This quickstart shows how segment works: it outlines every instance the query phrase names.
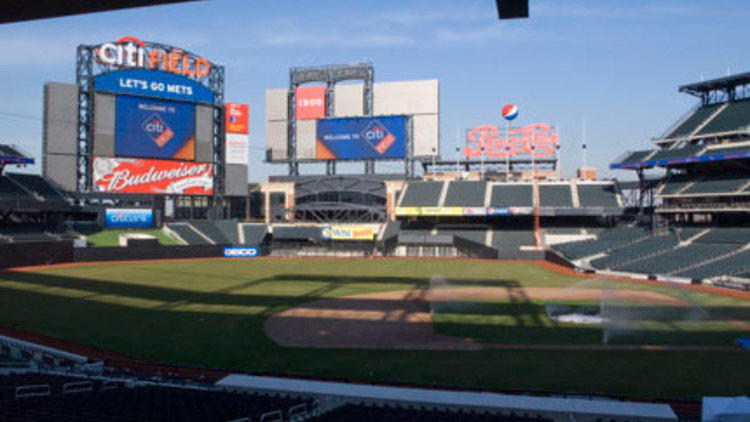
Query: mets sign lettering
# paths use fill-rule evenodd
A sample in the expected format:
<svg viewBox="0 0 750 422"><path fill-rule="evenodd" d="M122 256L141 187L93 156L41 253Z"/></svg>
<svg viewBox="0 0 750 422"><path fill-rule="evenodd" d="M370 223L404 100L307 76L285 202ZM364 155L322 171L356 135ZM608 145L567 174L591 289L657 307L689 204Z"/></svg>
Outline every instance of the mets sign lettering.
<svg viewBox="0 0 750 422"><path fill-rule="evenodd" d="M316 142L316 158L326 160L340 159L349 160L380 159L398 159L405 158L406 116L379 116L377 117L364 117L321 119L317 121Z"/></svg>

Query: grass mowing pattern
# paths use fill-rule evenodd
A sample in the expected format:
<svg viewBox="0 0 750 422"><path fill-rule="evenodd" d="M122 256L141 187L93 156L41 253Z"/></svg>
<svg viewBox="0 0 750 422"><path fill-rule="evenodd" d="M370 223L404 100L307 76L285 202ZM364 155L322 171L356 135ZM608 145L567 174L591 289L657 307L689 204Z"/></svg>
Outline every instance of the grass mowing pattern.
<svg viewBox="0 0 750 422"><path fill-rule="evenodd" d="M513 351L487 350L474 352L287 349L276 346L263 332L263 321L275 312L322 298L372 292L428 287L431 276L439 275L449 280L453 286L468 285L563 287L579 282L580 278L556 274L527 263L396 260L351 260L329 261L293 260L216 260L107 264L48 269L32 272L0 272L0 325L18 328L164 363L202 365L332 378L500 389L547 390L655 398L697 398L702 395L735 395L750 392L750 380L740 369L750 363L747 352L589 351ZM737 300L698 292L693 296L705 306L745 306ZM663 287L618 283L618 287L663 291Z"/></svg>

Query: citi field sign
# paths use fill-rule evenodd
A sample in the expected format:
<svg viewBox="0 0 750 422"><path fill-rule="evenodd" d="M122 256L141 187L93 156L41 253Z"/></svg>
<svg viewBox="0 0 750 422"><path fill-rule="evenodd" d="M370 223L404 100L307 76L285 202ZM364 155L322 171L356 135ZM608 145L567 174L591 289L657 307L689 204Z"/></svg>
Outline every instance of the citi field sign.
<svg viewBox="0 0 750 422"><path fill-rule="evenodd" d="M208 75L211 69L211 63L206 59L186 52L178 48L143 42L135 37L127 36L119 39L115 42L109 42L99 45L94 52L94 58L100 64L122 69L129 68L134 68L163 71L189 77L199 78Z"/></svg>

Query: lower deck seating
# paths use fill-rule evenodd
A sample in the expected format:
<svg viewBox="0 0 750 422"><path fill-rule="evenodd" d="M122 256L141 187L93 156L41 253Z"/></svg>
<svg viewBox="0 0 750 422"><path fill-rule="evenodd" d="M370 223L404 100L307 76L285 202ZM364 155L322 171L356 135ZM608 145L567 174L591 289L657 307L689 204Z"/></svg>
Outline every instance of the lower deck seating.
<svg viewBox="0 0 750 422"><path fill-rule="evenodd" d="M621 265L612 267L617 270L652 274L667 274L695 264L709 260L739 249L738 245L724 244L692 244L687 246L675 248L663 253L637 260Z"/></svg>
<svg viewBox="0 0 750 422"><path fill-rule="evenodd" d="M537 416L505 415L490 413L486 413L428 409L381 407L349 404L309 420L313 422L347 422L352 421L367 422L386 421L403 422L412 421L417 422L424 421L447 422L488 422L492 421L501 422L552 422L552 419Z"/></svg>
<svg viewBox="0 0 750 422"><path fill-rule="evenodd" d="M636 259L650 256L673 248L679 241L676 234L670 232L665 234L655 235L644 239L610 252L607 256L593 260L589 263L594 267L598 269L602 269L615 267Z"/></svg>
<svg viewBox="0 0 750 422"><path fill-rule="evenodd" d="M517 250L522 246L535 246L535 240L534 231L531 229L522 229L511 229L493 230L492 237L492 246L499 250Z"/></svg>
<svg viewBox="0 0 750 422"><path fill-rule="evenodd" d="M627 245L634 242L645 238L649 236L650 232L646 229L639 227L617 226L606 230L598 234L596 239L554 245L553 248L570 260L575 260L607 252Z"/></svg>
<svg viewBox="0 0 750 422"><path fill-rule="evenodd" d="M183 223L171 223L166 226L178 235L185 242L190 245L207 245L211 244L208 240L201 236L187 224Z"/></svg>
<svg viewBox="0 0 750 422"><path fill-rule="evenodd" d="M182 422L199 421L225 421L242 418L249 418L254 421L260 420L262 415L268 412L278 411L280 415L287 416L291 407L302 403L313 404L299 399L276 398L233 392L188 388L148 386L130 388L122 387L111 389L65 394L54 394L50 396L0 401L0 420L37 422L48 421L64 422L69 421L178 421Z"/></svg>
<svg viewBox="0 0 750 422"><path fill-rule="evenodd" d="M259 224L243 223L241 226L243 232L244 238L244 244L253 246L262 244L268 232L268 227L264 224Z"/></svg>
<svg viewBox="0 0 750 422"><path fill-rule="evenodd" d="M711 278L725 275L732 276L742 274L750 270L750 250L744 250L744 251L701 265L674 273L674 275L698 279Z"/></svg>
<svg viewBox="0 0 750 422"><path fill-rule="evenodd" d="M213 243L219 245L226 245L231 243L217 226L216 222L207 220L192 220L188 222L190 223L193 227L206 237L210 238Z"/></svg>

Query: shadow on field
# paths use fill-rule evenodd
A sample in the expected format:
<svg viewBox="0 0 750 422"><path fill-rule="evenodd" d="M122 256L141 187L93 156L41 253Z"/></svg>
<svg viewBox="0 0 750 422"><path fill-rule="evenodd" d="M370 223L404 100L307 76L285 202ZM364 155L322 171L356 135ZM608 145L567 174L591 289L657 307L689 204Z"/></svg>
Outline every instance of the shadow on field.
<svg viewBox="0 0 750 422"><path fill-rule="evenodd" d="M255 331L262 333L262 324L267 317L283 309L302 306L315 309L312 302L326 297L343 285L353 283L408 284L415 288L408 299L419 299L429 286L429 279L415 277L331 276L292 274L243 281L220 290L208 292L46 274L7 271L0 274L0 289L9 301L14 291L27 297L37 296L48 304L66 303L65 309L70 308L89 319L107 318L107 312L101 313L101 307L124 309L132 316L154 318L154 325L164 320L164 315L176 316L190 314L213 320L240 318L253 325ZM483 342L546 343L594 343L600 340L602 328L558 323L547 318L545 304L530 300L517 280L502 280L450 279L450 286L488 286L508 288L508 299L502 302L456 301L434 303L427 311L433 313L436 330L442 334L459 337L469 337ZM740 324L724 327L686 326L683 322L691 320L686 307L641 305L635 306L608 305L607 312L618 320L656 322L660 324L647 330L622 330L620 338L628 342L695 344L726 344L736 337L747 335L742 325L750 321L750 307L732 306L703 307L707 323L734 321ZM327 300L339 311L382 311L399 307L404 300L340 297ZM321 284L296 296L268 294L259 289L259 294L242 294L242 289L263 285L295 282L317 282ZM81 321L70 320L55 309L47 309L48 317L59 325L73 325ZM3 281L15 281L39 286L29 290L3 289ZM44 292L45 288L66 288L85 292L80 296L66 296L58 292ZM234 325L221 322L211 329L232 337ZM380 319L384 321L406 320L406 315L396 316L386 311ZM13 307L25 307L26 303L2 303L6 311L13 312ZM240 312L236 307L259 307L251 312ZM179 309L184 305L208 306L202 309L198 307ZM133 299L145 301L133 305ZM320 318L311 314L310 321Z"/></svg>

